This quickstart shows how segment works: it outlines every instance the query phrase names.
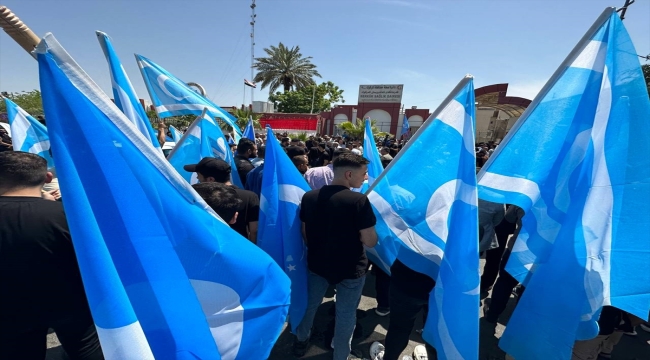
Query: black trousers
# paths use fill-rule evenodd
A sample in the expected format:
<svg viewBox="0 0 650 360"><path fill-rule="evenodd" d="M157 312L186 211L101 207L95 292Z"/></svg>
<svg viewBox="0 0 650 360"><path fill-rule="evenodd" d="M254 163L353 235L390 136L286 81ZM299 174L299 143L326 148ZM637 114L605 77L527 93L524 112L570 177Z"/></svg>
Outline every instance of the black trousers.
<svg viewBox="0 0 650 360"><path fill-rule="evenodd" d="M492 291L491 301L487 315L487 319L491 321L495 322L505 309L513 290L519 282L504 269L508 261L511 251L509 250L504 253L500 266L499 277L496 282Z"/></svg>
<svg viewBox="0 0 650 360"><path fill-rule="evenodd" d="M29 330L17 332L10 327L0 327L0 359L42 360L46 358L48 328L52 328L56 334L63 348L71 360L100 360L104 359L95 326L89 314L86 316L79 316L55 320L45 325L33 327Z"/></svg>
<svg viewBox="0 0 650 360"><path fill-rule="evenodd" d="M378 308L390 308L390 276L387 274L376 265L373 264L373 272L375 275L375 287L377 304Z"/></svg>
<svg viewBox="0 0 650 360"><path fill-rule="evenodd" d="M415 321L418 314L422 309L426 310L428 305L428 299L409 296L391 283L390 290L390 304L391 308L390 321L385 342L385 349L383 360L398 360L403 350L407 347L410 335L414 327ZM427 350L429 360L433 360L437 359L437 353L435 349L428 344L424 344Z"/></svg>
<svg viewBox="0 0 650 360"><path fill-rule="evenodd" d="M485 264L481 278L480 287L482 291L487 291L493 286L498 276L502 261L502 257L504 253L509 235L514 233L516 225L515 223L510 223L504 219L495 228L495 233L500 247L493 249L487 251L485 257Z"/></svg>

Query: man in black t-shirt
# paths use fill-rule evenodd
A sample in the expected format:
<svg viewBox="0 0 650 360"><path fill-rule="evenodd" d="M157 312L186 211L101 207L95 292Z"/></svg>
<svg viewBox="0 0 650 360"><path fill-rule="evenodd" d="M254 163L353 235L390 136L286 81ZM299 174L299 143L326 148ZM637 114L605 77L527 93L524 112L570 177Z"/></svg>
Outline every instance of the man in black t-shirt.
<svg viewBox="0 0 650 360"><path fill-rule="evenodd" d="M252 242L256 243L258 227L259 211L259 199L257 195L251 191L241 189L235 186L230 182L231 166L221 159L210 157L205 157L197 164L185 165L184 169L189 172L196 172L200 183L209 182L215 182L224 184L234 188L239 198L242 201L237 211L238 213L236 220L230 227Z"/></svg>
<svg viewBox="0 0 650 360"><path fill-rule="evenodd" d="M249 159L257 157L257 148L255 142L251 140L246 138L241 138L237 146L236 154L234 158L237 169L237 171L243 186L247 185L246 184L246 178L247 174L255 168L251 161Z"/></svg>
<svg viewBox="0 0 650 360"><path fill-rule="evenodd" d="M330 284L336 285L337 296L335 330L333 341L334 351L334 360L348 359L350 355L350 344L356 321L356 312L368 267L368 260L363 246L374 247L378 241L375 227L376 219L369 201L365 195L351 191L350 187L361 187L366 174L368 161L361 156L346 152L333 161L334 177L331 184L308 192L303 196L300 209L303 236L308 249L307 264L310 271L308 283L309 292L307 309L302 321L297 328L293 354L300 357L306 353L314 317L326 291Z"/></svg>
<svg viewBox="0 0 650 360"><path fill-rule="evenodd" d="M67 354L71 359L104 359L85 294L62 203L41 199L41 187L52 180L52 174L47 171L47 161L40 156L24 152L0 152L0 359L44 359L46 355L46 339L49 327L53 329Z"/></svg>

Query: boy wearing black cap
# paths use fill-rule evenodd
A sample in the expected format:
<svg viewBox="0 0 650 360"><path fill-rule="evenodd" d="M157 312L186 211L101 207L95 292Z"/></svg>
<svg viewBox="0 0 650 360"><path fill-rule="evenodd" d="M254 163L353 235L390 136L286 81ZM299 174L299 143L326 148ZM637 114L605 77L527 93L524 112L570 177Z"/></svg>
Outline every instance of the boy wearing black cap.
<svg viewBox="0 0 650 360"><path fill-rule="evenodd" d="M235 223L229 225L235 230L250 241L256 244L259 214L259 197L253 192L238 188L230 183L231 175L231 166L221 159L210 157L205 157L197 164L184 165L184 169L189 172L196 172L199 183L204 183L215 182L224 184L234 188L238 196L242 201L237 210L238 214Z"/></svg>

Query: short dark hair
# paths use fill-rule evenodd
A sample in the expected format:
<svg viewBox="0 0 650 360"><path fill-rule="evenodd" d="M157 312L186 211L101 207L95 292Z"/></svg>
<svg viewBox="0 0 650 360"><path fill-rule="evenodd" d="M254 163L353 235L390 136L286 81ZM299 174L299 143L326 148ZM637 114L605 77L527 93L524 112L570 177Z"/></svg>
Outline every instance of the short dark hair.
<svg viewBox="0 0 650 360"><path fill-rule="evenodd" d="M255 142L247 138L241 138L238 143L237 148L237 153L240 154L244 154L249 150L253 149L256 145Z"/></svg>
<svg viewBox="0 0 650 360"><path fill-rule="evenodd" d="M290 138L286 137L283 137L281 140L281 142L290 142Z"/></svg>
<svg viewBox="0 0 650 360"><path fill-rule="evenodd" d="M293 145L292 145L285 148L286 150L287 155L292 159L293 157L301 155L305 155L306 153L305 149L301 147Z"/></svg>
<svg viewBox="0 0 650 360"><path fill-rule="evenodd" d="M325 149L326 147L326 143L324 142L320 142L318 145L319 147Z"/></svg>
<svg viewBox="0 0 650 360"><path fill-rule="evenodd" d="M345 153L340 155L334 159L333 164L333 168L335 169L343 167L348 167L357 169L362 167L362 165L366 165L370 162L361 155L357 155L351 152L348 153Z"/></svg>
<svg viewBox="0 0 650 360"><path fill-rule="evenodd" d="M7 190L10 189L35 187L44 184L47 172L47 161L39 155L20 151L6 151L0 153L0 188Z"/></svg>
<svg viewBox="0 0 650 360"><path fill-rule="evenodd" d="M264 145L259 145L257 148L258 159L259 158L264 158L265 156L265 152L266 146Z"/></svg>
<svg viewBox="0 0 650 360"><path fill-rule="evenodd" d="M300 139L298 138L295 138L291 139L291 142L300 142Z"/></svg>
<svg viewBox="0 0 650 360"><path fill-rule="evenodd" d="M351 152L350 151L350 150L346 148L339 148L335 150L334 151L332 155L333 159L335 159L339 156L343 154Z"/></svg>
<svg viewBox="0 0 650 360"><path fill-rule="evenodd" d="M210 183L200 183L192 185L195 190L204 200L224 221L229 222L234 217L242 202L234 188L221 183L212 182Z"/></svg>
<svg viewBox="0 0 650 360"><path fill-rule="evenodd" d="M304 156L294 156L296 157L292 157L291 159L293 163L297 168L298 165L307 164L308 164L307 158L306 160Z"/></svg>

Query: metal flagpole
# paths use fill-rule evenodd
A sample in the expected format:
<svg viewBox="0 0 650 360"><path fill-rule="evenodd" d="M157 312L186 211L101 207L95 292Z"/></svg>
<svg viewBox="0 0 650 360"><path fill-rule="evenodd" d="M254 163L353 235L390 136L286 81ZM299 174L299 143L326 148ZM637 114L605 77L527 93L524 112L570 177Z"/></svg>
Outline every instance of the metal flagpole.
<svg viewBox="0 0 650 360"><path fill-rule="evenodd" d="M256 18L255 9L256 7L255 0L252 0L252 4L250 6L252 10L251 17L251 23L250 21L251 29L251 35L250 33L251 39L251 82L255 81L254 80L254 67L253 69L254 63L254 48L255 44L254 35L255 34L254 29ZM254 100L254 87L251 87L251 106Z"/></svg>

